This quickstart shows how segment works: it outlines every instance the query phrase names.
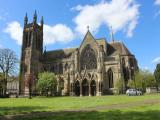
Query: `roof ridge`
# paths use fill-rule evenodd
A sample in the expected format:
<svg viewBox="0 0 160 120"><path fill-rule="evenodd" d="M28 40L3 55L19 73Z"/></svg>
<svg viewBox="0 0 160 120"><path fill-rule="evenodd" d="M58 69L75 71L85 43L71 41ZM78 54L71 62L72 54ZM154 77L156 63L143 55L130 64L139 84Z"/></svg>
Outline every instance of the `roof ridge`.
<svg viewBox="0 0 160 120"><path fill-rule="evenodd" d="M58 49L46 51L46 52L50 52L63 50L68 50L66 49L70 50L68 49L75 49L79 47L74 47L76 48L68 48Z"/></svg>
<svg viewBox="0 0 160 120"><path fill-rule="evenodd" d="M128 49L124 44L125 43L121 42L122 44L122 50L123 48L122 54L124 51L124 54L129 55L127 54L131 54L131 53Z"/></svg>
<svg viewBox="0 0 160 120"><path fill-rule="evenodd" d="M132 54L122 41L113 41L115 42L111 42L110 45L114 47L112 48L114 48L122 55L132 55Z"/></svg>

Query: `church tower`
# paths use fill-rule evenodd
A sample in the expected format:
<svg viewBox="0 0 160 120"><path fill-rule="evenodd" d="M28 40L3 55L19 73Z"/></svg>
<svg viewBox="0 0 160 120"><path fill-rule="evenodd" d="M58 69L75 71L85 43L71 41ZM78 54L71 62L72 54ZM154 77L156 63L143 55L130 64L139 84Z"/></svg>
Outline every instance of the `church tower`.
<svg viewBox="0 0 160 120"><path fill-rule="evenodd" d="M30 87L33 93L34 93L36 89L35 90L36 83L36 79L38 74L41 70L42 66L41 59L42 61L43 47L43 16L41 19L40 25L37 24L37 15L36 10L33 17L33 21L30 23L28 23L28 20L27 13L24 19L24 25L22 43L21 61L20 66L20 86L19 90L20 94L27 95L28 95L29 91L29 89Z"/></svg>

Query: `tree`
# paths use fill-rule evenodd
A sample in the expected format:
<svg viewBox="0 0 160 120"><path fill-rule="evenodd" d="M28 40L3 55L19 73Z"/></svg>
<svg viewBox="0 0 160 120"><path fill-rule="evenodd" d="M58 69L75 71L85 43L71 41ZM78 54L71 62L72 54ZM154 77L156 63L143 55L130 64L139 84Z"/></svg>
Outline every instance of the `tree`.
<svg viewBox="0 0 160 120"><path fill-rule="evenodd" d="M146 86L144 87L156 87L157 86L155 78L153 74L151 73L147 73L149 74L146 74L144 79L145 81L144 85Z"/></svg>
<svg viewBox="0 0 160 120"><path fill-rule="evenodd" d="M0 75L0 95L4 94L3 93L3 84L4 76L1 72Z"/></svg>
<svg viewBox="0 0 160 120"><path fill-rule="evenodd" d="M129 80L127 86L130 88L138 89L142 89L143 87L143 76L142 71L136 71L134 75L134 76L133 80Z"/></svg>
<svg viewBox="0 0 160 120"><path fill-rule="evenodd" d="M144 80L144 75L142 70L138 71L136 71L135 74L134 83L135 81L134 85L135 83L135 89L143 89L143 86L144 82L143 84Z"/></svg>
<svg viewBox="0 0 160 120"><path fill-rule="evenodd" d="M117 88L116 94L119 94L123 93L123 82L122 78L120 79L118 79L115 84L116 90Z"/></svg>
<svg viewBox="0 0 160 120"><path fill-rule="evenodd" d="M146 87L155 87L156 86L156 82L152 73L146 70L139 70L141 71L137 71L135 74L135 76L134 80L130 80L128 81L128 85L127 86L131 88L140 89L144 90L145 92Z"/></svg>
<svg viewBox="0 0 160 120"><path fill-rule="evenodd" d="M44 73L39 73L38 77L38 81L37 86L38 90L42 93L41 94L48 96L48 92L50 92L52 94L55 89L57 84L55 74L50 72L42 72Z"/></svg>
<svg viewBox="0 0 160 120"><path fill-rule="evenodd" d="M15 52L10 49L0 49L0 72L1 72L3 76L2 85L3 83L2 87L3 85L2 91L3 89L2 95L6 96L4 95L6 95L7 87L7 81L9 77L10 76L16 72L17 62L18 64L18 59L15 53Z"/></svg>
<svg viewBox="0 0 160 120"><path fill-rule="evenodd" d="M158 86L160 86L160 64L157 64L156 68L154 72L155 79Z"/></svg>
<svg viewBox="0 0 160 120"><path fill-rule="evenodd" d="M135 88L135 85L134 80L129 80L127 86L130 88Z"/></svg>

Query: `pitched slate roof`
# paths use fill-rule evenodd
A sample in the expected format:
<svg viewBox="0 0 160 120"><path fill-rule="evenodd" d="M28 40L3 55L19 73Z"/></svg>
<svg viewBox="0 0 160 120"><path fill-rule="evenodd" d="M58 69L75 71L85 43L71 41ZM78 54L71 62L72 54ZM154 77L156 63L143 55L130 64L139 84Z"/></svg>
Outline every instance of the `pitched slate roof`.
<svg viewBox="0 0 160 120"><path fill-rule="evenodd" d="M77 49L75 48L71 48L67 49L63 49L50 51L46 51L44 54L44 59L47 60L55 60L70 57L68 56L72 56L70 55Z"/></svg>
<svg viewBox="0 0 160 120"><path fill-rule="evenodd" d="M124 42L119 42L116 41L109 43L107 47L108 47L107 51L108 49L108 55L114 55L118 54L123 55L129 55L127 56L132 55L130 51L128 49L123 43Z"/></svg>

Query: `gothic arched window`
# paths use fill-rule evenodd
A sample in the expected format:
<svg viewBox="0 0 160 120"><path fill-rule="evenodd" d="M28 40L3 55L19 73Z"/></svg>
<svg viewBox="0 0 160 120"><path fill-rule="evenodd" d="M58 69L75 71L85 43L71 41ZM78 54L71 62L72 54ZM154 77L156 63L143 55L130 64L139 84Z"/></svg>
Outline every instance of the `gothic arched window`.
<svg viewBox="0 0 160 120"><path fill-rule="evenodd" d="M109 88L113 88L113 73L111 69L109 69L108 72L108 76L109 84Z"/></svg>
<svg viewBox="0 0 160 120"><path fill-rule="evenodd" d="M88 69L96 69L97 67L97 60L96 55L94 51L90 46L91 45L87 45L83 50L81 54L80 62L81 64L81 70Z"/></svg>
<svg viewBox="0 0 160 120"><path fill-rule="evenodd" d="M28 41L28 32L26 32L25 35L25 47L27 47Z"/></svg>
<svg viewBox="0 0 160 120"><path fill-rule="evenodd" d="M125 67L125 60L126 59L122 58L122 66Z"/></svg>
<svg viewBox="0 0 160 120"><path fill-rule="evenodd" d="M68 68L68 63L66 63L65 66L65 72Z"/></svg>
<svg viewBox="0 0 160 120"><path fill-rule="evenodd" d="M39 47L39 43L38 36L38 32L36 35L36 48L38 51Z"/></svg>
<svg viewBox="0 0 160 120"><path fill-rule="evenodd" d="M55 72L55 68L54 65L52 65L50 70L51 72Z"/></svg>
<svg viewBox="0 0 160 120"><path fill-rule="evenodd" d="M127 69L125 63L126 65L125 60L125 58L122 58L122 67L124 78L125 82L126 81L128 80L127 75Z"/></svg>
<svg viewBox="0 0 160 120"><path fill-rule="evenodd" d="M32 38L32 32L30 30L29 35L27 46L30 47Z"/></svg>
<svg viewBox="0 0 160 120"><path fill-rule="evenodd" d="M131 58L129 59L130 67L134 67L134 59Z"/></svg>
<svg viewBox="0 0 160 120"><path fill-rule="evenodd" d="M61 62L59 65L59 73L62 74L63 74L63 66Z"/></svg>

